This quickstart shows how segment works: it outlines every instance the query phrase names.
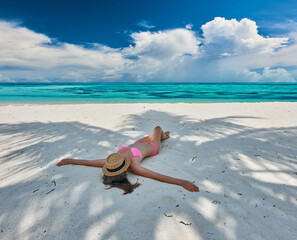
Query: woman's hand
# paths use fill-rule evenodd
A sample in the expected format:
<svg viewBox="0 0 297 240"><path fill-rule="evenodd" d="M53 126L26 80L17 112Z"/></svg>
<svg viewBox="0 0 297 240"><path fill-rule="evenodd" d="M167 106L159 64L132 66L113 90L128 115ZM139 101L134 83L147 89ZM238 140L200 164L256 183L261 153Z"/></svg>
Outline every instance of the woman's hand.
<svg viewBox="0 0 297 240"><path fill-rule="evenodd" d="M200 191L198 187L194 184L191 182L184 180L181 185L181 186L191 192L198 192Z"/></svg>
<svg viewBox="0 0 297 240"><path fill-rule="evenodd" d="M72 159L70 158L66 158L68 159L63 159L55 165L59 167L65 165L70 164Z"/></svg>

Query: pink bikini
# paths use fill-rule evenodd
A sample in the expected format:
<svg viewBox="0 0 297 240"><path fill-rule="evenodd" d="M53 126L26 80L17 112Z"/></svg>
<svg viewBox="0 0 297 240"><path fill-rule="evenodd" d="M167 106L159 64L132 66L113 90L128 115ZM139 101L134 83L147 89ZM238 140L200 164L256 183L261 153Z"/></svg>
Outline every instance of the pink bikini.
<svg viewBox="0 0 297 240"><path fill-rule="evenodd" d="M123 149L128 148L130 149L133 155L133 158L132 156L131 160L136 157L137 157L141 158L139 159L142 160L141 152L136 148L131 148L126 146L122 146L118 149L117 153L118 152ZM155 144L156 143L151 142L139 141L136 142L145 143L151 144L153 145L155 150L153 154L154 157L157 153L157 148Z"/></svg>

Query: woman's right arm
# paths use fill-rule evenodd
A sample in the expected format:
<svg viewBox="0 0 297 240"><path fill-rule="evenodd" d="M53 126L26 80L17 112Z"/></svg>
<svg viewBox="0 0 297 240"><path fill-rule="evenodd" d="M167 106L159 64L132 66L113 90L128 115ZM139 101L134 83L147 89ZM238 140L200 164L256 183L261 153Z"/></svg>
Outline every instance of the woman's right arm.
<svg viewBox="0 0 297 240"><path fill-rule="evenodd" d="M199 192L199 188L193 183L186 180L179 179L175 178L160 174L145 168L140 166L141 165L135 165L132 167L132 171L137 174L141 176L149 178L158 180L164 182L179 185L191 192Z"/></svg>
<svg viewBox="0 0 297 240"><path fill-rule="evenodd" d="M89 166L102 168L105 162L105 159L91 160L84 160L76 159L66 158L68 159L63 159L58 163L55 165L60 167L61 166L71 164L78 165Z"/></svg>

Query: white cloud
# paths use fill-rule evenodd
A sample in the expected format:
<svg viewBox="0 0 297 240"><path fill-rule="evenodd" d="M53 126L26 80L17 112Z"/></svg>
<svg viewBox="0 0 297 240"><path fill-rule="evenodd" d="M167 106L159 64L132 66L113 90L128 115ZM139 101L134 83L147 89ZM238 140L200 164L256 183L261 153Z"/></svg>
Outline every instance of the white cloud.
<svg viewBox="0 0 297 240"><path fill-rule="evenodd" d="M220 55L221 57L225 57L232 56L234 54L226 53L221 53Z"/></svg>
<svg viewBox="0 0 297 240"><path fill-rule="evenodd" d="M280 29L290 33L291 32L296 33L297 31L297 22L291 19L289 19L284 22L276 23L269 26L269 28L278 29Z"/></svg>
<svg viewBox="0 0 297 240"><path fill-rule="evenodd" d="M141 57L148 57L158 59L174 59L181 56L185 54L196 56L199 52L199 42L195 36L194 32L189 30L183 29L175 29L171 30L154 32L153 33L148 31L144 32L133 33L131 36L133 40L134 46L130 45L130 48L125 48L123 52L128 55L131 55Z"/></svg>
<svg viewBox="0 0 297 240"><path fill-rule="evenodd" d="M192 29L194 25L192 24L187 24L185 28L188 30L191 30Z"/></svg>
<svg viewBox="0 0 297 240"><path fill-rule="evenodd" d="M202 36L198 36L198 33L192 30L192 24L187 25L186 28L181 28L159 31L145 31L135 32L130 35L132 42L131 46L116 49L97 43L87 47L56 41L43 34L38 33L10 22L0 21L0 82L9 81L98 81L102 80L109 81L242 81L265 82L293 82L297 76L297 71L285 69L297 67L297 45L294 38L282 37L264 37L259 35L256 23L248 19L238 21L234 19L228 20L218 17L202 26ZM257 72L251 69L264 69L261 73Z"/></svg>
<svg viewBox="0 0 297 240"><path fill-rule="evenodd" d="M51 39L44 34L40 34L15 24L1 21L0 26L0 63L3 73L12 78L25 80L40 79L44 77L51 79L60 79L63 81L91 81L103 79L106 80L117 80L122 78L123 76L145 80L148 78L152 78L161 70L170 64L172 66L180 62L185 58L196 56L199 52L198 41L195 36L194 32L184 29L177 29L155 32L140 32L131 34L133 45L122 49L115 49L99 44L93 44L92 48L87 48L77 45L59 42L53 44Z"/></svg>
<svg viewBox="0 0 297 240"><path fill-rule="evenodd" d="M87 49L82 46L65 43L52 44L52 40L44 34L40 34L12 23L0 21L0 65L3 72L10 72L10 68L14 72L17 70L24 72L31 75L35 75L34 71L38 71L42 78L42 74L46 74L50 78L57 77L65 78L70 74L80 69L81 75L90 71L96 72L99 76L102 75L103 71L110 68L123 68L127 60L125 60L119 50L112 49L105 47L91 49Z"/></svg>
<svg viewBox="0 0 297 240"><path fill-rule="evenodd" d="M218 70L218 79L230 81L230 79L238 81L278 82L292 82L294 79L291 74L282 67L297 66L297 60L296 55L297 46L294 42L290 42L288 37L277 38L275 37L262 37L258 32L256 23L248 19L243 19L239 21L234 19L228 20L219 17L201 26L203 32L204 40L204 51L207 56L212 58L212 62L215 63ZM261 75L248 69L264 69Z"/></svg>
<svg viewBox="0 0 297 240"><path fill-rule="evenodd" d="M260 81L264 82L295 82L295 81L292 77L289 72L284 69L280 68L274 69L270 69L269 67L265 67L262 75Z"/></svg>
<svg viewBox="0 0 297 240"><path fill-rule="evenodd" d="M0 75L0 82L16 82L16 81L4 76L1 74Z"/></svg>
<svg viewBox="0 0 297 240"><path fill-rule="evenodd" d="M269 67L265 67L262 72L263 73L258 73L254 71L250 71L246 70L241 73L238 77L241 78L243 78L243 80L253 82L296 82L289 72L282 68L270 69Z"/></svg>
<svg viewBox="0 0 297 240"><path fill-rule="evenodd" d="M235 19L227 20L225 18L217 17L215 19L203 25L201 28L203 32L204 42L206 46L213 44L215 45L218 51L227 52L232 50L232 54L250 53L253 52L269 53L273 52L277 49L284 46L288 42L288 38L266 38L258 34L257 26L255 22L246 18L239 21Z"/></svg>
<svg viewBox="0 0 297 240"><path fill-rule="evenodd" d="M131 36L133 41L133 45L123 49L122 53L126 58L136 57L135 61L128 65L126 70L139 79L145 80L146 79L150 81L158 79L163 79L163 81L173 79L176 71L176 67L181 65L186 59L192 59L199 56L199 45L200 43L197 39L194 32L186 29L175 29L166 31L150 32L149 31L134 33Z"/></svg>
<svg viewBox="0 0 297 240"><path fill-rule="evenodd" d="M155 26L154 25L150 25L148 21L145 20L140 22L139 21L138 25L145 28L152 29L150 28L155 28Z"/></svg>

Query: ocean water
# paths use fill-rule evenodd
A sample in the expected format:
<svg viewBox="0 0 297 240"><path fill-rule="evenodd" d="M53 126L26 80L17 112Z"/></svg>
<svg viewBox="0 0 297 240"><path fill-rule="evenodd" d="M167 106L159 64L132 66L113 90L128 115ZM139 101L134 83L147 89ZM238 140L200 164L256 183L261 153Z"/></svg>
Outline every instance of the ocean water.
<svg viewBox="0 0 297 240"><path fill-rule="evenodd" d="M58 83L27 83L23 84L17 83L0 83L0 103L95 103L135 103L139 102L152 103L168 103L185 102L189 103L206 102L269 102L276 101L297 102L297 84L285 83L280 84L272 83L263 84L237 83Z"/></svg>

